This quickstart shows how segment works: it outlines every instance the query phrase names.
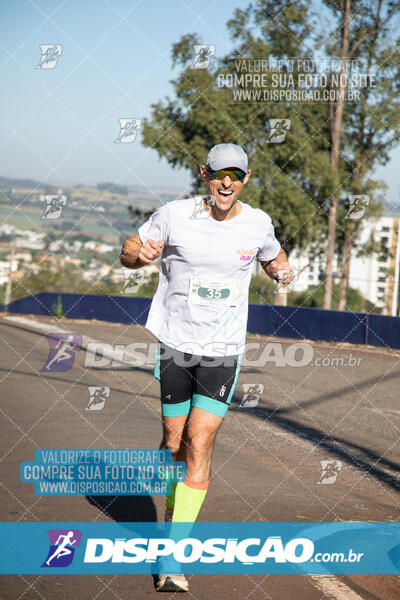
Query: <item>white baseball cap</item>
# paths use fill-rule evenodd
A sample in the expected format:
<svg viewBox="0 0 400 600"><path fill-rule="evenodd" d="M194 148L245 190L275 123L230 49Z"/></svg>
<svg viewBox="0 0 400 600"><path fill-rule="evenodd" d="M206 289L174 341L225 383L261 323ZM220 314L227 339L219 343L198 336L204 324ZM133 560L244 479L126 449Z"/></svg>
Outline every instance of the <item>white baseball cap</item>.
<svg viewBox="0 0 400 600"><path fill-rule="evenodd" d="M230 167L234 167L240 169L247 174L248 170L248 158L241 146L230 143L222 143L214 146L209 152L207 158L206 165L215 171L222 169L226 169Z"/></svg>

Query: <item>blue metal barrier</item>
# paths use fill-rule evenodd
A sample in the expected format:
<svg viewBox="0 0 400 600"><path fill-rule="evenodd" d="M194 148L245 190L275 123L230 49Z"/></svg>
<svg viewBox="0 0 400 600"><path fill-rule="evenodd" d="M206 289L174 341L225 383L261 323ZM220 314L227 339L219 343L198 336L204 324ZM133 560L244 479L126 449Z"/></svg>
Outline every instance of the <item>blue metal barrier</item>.
<svg viewBox="0 0 400 600"><path fill-rule="evenodd" d="M63 314L66 318L75 319L94 319L103 321L144 325L146 321L151 302L151 298L136 298L120 296L86 295L76 294L43 292L38 294L13 301L8 307L8 313L16 313L54 316L54 306L60 296Z"/></svg>
<svg viewBox="0 0 400 600"><path fill-rule="evenodd" d="M250 305L247 330L251 333L298 339L308 339L316 341L343 342L400 348L400 317L394 317L361 313L292 306ZM132 297L49 293L41 293L14 301L8 307L8 313L44 315L54 315L54 306L60 296L64 317L74 319L91 319L128 324L130 323L144 325L146 321L151 302L151 298L136 298Z"/></svg>

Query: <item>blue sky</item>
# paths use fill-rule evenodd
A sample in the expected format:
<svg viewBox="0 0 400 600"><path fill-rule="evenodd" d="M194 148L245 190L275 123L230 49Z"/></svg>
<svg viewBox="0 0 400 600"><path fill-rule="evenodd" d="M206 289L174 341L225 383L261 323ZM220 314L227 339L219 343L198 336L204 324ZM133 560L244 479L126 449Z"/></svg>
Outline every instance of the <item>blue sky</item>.
<svg viewBox="0 0 400 600"><path fill-rule="evenodd" d="M99 181L113 181L125 184L188 189L190 178L186 170L173 170L164 159L160 160L156 152L141 145L140 136L131 144L113 144L119 132L118 118L126 117L142 118L150 115L150 104L172 94L170 81L178 74L171 69L171 47L184 33L198 33L202 42L216 44L216 56L228 53L232 46L225 25L235 7L246 8L248 0L237 0L230 5L224 0L176 0L172 1L154 0L54 0L18 0L0 3L0 75L3 90L0 99L1 175L32 178L64 185L78 183L95 184ZM398 203L399 184L395 165L400 161L400 152L397 148L389 165L378 170L376 175L385 180L389 186L388 199ZM55 69L35 69L40 59L39 44L53 44L63 45L63 52Z"/></svg>

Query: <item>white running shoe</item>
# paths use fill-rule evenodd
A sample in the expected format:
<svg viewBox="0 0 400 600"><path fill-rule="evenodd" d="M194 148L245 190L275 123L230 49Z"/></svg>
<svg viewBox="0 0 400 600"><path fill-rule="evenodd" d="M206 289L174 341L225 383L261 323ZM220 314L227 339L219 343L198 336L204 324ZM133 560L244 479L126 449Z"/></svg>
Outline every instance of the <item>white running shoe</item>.
<svg viewBox="0 0 400 600"><path fill-rule="evenodd" d="M158 577L158 581L156 587L156 592L185 592L189 591L189 586L187 581L182 572L180 563L171 555L169 555L160 557L158 562L160 573Z"/></svg>
<svg viewBox="0 0 400 600"><path fill-rule="evenodd" d="M188 582L183 574L160 574L156 587L156 592L189 592L189 587Z"/></svg>

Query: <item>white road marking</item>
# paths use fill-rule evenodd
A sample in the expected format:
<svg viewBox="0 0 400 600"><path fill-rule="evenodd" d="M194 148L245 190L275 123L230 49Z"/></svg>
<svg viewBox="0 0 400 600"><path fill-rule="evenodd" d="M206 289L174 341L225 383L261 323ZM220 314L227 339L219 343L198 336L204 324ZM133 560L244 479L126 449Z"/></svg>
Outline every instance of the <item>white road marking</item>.
<svg viewBox="0 0 400 600"><path fill-rule="evenodd" d="M63 329L62 327L35 321L32 319L22 317L4 316L1 318L6 321L10 321L23 326L29 327L32 331L37 331L45 335L52 333L70 333L70 329ZM88 343L101 345L103 342L82 334L82 341L81 348L87 352L94 353L93 350L88 348ZM103 351L103 356L123 366L127 366L132 368L132 363L123 359L107 353L107 351Z"/></svg>
<svg viewBox="0 0 400 600"><path fill-rule="evenodd" d="M363 598L349 587L333 575L310 575L309 577L315 587L324 593L324 598L328 598L330 600L363 600Z"/></svg>
<svg viewBox="0 0 400 600"><path fill-rule="evenodd" d="M53 333L58 332L56 333L68 332L61 327L45 323L42 323L29 318L12 316L3 316L2 319L6 321L9 321L28 326L36 330L40 331L44 333Z"/></svg>
<svg viewBox="0 0 400 600"><path fill-rule="evenodd" d="M362 409L371 411L379 414L383 416L395 416L400 417L400 411L387 409L380 409L372 407L364 406L366 407L361 407Z"/></svg>

